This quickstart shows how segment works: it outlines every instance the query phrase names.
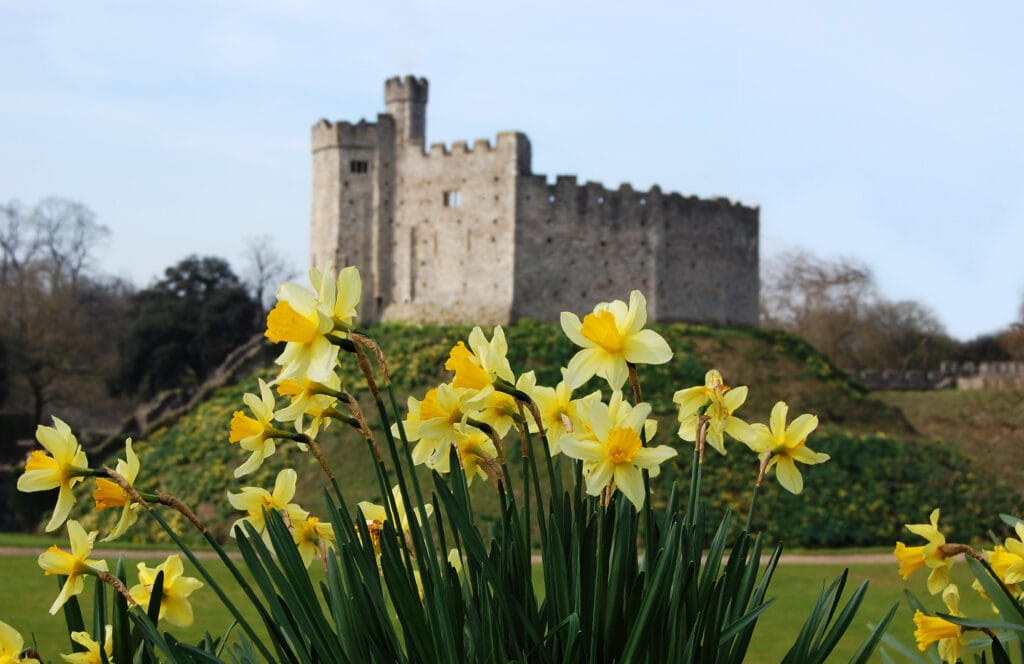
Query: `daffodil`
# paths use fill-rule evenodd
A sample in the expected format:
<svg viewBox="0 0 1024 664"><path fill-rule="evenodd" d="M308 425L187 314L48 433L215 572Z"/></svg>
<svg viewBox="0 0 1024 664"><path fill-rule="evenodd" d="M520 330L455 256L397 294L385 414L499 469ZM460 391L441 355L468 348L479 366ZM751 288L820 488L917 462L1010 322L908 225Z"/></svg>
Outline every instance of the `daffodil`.
<svg viewBox="0 0 1024 664"><path fill-rule="evenodd" d="M703 407L703 415L709 418L706 441L721 454L726 454L724 435L727 434L738 440L750 437L749 425L732 414L746 401L748 389L745 385L731 388L724 384L721 374L717 370L711 369L705 374L705 384L677 391L672 398L679 408L678 419L680 423L678 436L685 441L692 442L696 441L697 425Z"/></svg>
<svg viewBox="0 0 1024 664"><path fill-rule="evenodd" d="M68 520L67 527L71 552L66 552L54 545L38 557L38 563L46 575L62 575L67 577L57 598L49 610L52 615L73 596L80 594L84 589L84 575L94 575L99 571L108 571L106 561L89 559L97 533L94 531L87 534L80 524L74 520Z"/></svg>
<svg viewBox="0 0 1024 664"><path fill-rule="evenodd" d="M937 642L939 655L943 662L954 663L959 661L960 652L967 642L962 627L942 618L935 616L927 616L918 609L912 619L916 628L914 634L918 649L923 652L933 643ZM943 599L949 615L961 617L964 615L959 610L959 594L956 584L948 584L943 591Z"/></svg>
<svg viewBox="0 0 1024 664"><path fill-rule="evenodd" d="M435 388L429 390L422 401L417 402L414 398L409 398L409 409L405 423L407 438L410 442L418 442L412 451L413 462L432 468L446 461L452 445L455 445L460 434L456 426L478 413L478 408L481 404L481 397L485 398L492 392L491 388L478 392L466 389L458 389L448 384L442 384Z"/></svg>
<svg viewBox="0 0 1024 664"><path fill-rule="evenodd" d="M585 421L588 438L583 439L571 434L563 434L559 441L563 454L583 461L586 475L586 490L589 495L597 496L608 486L621 491L639 511L644 502L643 470L657 472L661 463L677 454L676 450L668 446L643 447L640 435L651 409L649 404L641 403L631 407L623 402L613 410L607 404L597 400L589 403L586 412L581 412L581 418Z"/></svg>
<svg viewBox="0 0 1024 664"><path fill-rule="evenodd" d="M290 398L290 403L275 413L274 418L280 422L293 422L296 431L315 438L321 429L331 422L331 418L326 416L324 412L337 406L338 398L331 393L340 391L340 377L333 372L326 383L320 383L304 378L279 380L275 385L279 395Z"/></svg>
<svg viewBox="0 0 1024 664"><path fill-rule="evenodd" d="M906 581L914 571L926 566L932 569L926 583L930 594L937 594L949 584L951 569L955 558L945 555L944 548L946 541L945 536L937 529L940 510L937 508L931 512L928 524L906 524L905 526L909 531L926 539L928 544L910 547L901 542L897 543L894 554L900 564L899 573Z"/></svg>
<svg viewBox="0 0 1024 664"><path fill-rule="evenodd" d="M18 480L17 489L23 492L32 492L43 491L59 488L58 499L52 515L45 528L47 532L54 530L65 522L75 502L73 488L89 472L87 457L68 425L58 418L53 417L54 427L40 425L36 431L36 438L49 454L40 450L33 451L26 463L25 472Z"/></svg>
<svg viewBox="0 0 1024 664"><path fill-rule="evenodd" d="M559 444L561 436L567 433L571 434L580 427L579 404L585 399L600 399L600 392L595 392L579 399L572 399L573 392L564 379L565 368L562 368L563 378L554 388L537 385L534 372L530 371L521 375L515 386L530 397L536 405L548 440L550 454L554 456L561 452ZM531 422L531 431L537 431L536 423Z"/></svg>
<svg viewBox="0 0 1024 664"><path fill-rule="evenodd" d="M581 322L577 315L562 311L560 323L564 332L572 342L584 349L570 359L564 379L570 388L578 388L595 375L605 378L613 389L621 389L628 377L628 364L664 364L672 358L672 352L664 338L652 330L643 329L647 319L646 300L639 291L633 290L630 295L629 305L620 300L599 303Z"/></svg>
<svg viewBox="0 0 1024 664"><path fill-rule="evenodd" d="M104 660L100 652L100 644L94 640L88 632L78 631L70 634L71 640L86 648L86 652L77 652L70 654L60 654L61 658L70 664L103 664ZM107 662L112 662L113 652L113 640L112 627L108 624L104 629L105 634L103 648Z"/></svg>
<svg viewBox="0 0 1024 664"><path fill-rule="evenodd" d="M175 554L170 556L161 564L154 568L149 568L143 563L137 564L139 583L130 589L131 596L141 606L148 607L157 575L163 571L162 593L158 618L178 627L187 627L193 624L193 610L188 598L196 590L205 585L196 578L183 576L184 568L179 556Z"/></svg>
<svg viewBox="0 0 1024 664"><path fill-rule="evenodd" d="M799 494L803 487L803 478L795 463L797 461L809 465L819 464L831 459L828 454L816 452L806 446L806 439L817 427L818 417L808 414L800 415L787 426L788 405L780 400L773 408L768 426L759 423L751 425L746 431L739 432L740 440L757 453L772 452L766 469L776 467L777 477L782 487L794 494Z"/></svg>
<svg viewBox="0 0 1024 664"><path fill-rule="evenodd" d="M113 530L101 541L112 541L124 533L137 519L139 504L133 502L130 496L117 482L104 478L96 478L96 487L93 494L97 512L112 507L121 507L122 511L118 521ZM126 451L126 460L118 459L115 472L123 477L129 484L133 486L140 468L140 462L132 447L132 441L130 437L125 441Z"/></svg>
<svg viewBox="0 0 1024 664"><path fill-rule="evenodd" d="M282 367L279 379L295 378L303 375L314 381L326 382L336 366L339 349L325 337L335 328L331 313L319 301L313 292L293 282L286 282L279 287L276 294L278 301L267 317L266 337L275 343L286 342L285 350L274 362Z"/></svg>
<svg viewBox="0 0 1024 664"><path fill-rule="evenodd" d="M304 564L308 567L314 558L325 556L327 548L333 548L335 541L335 535L332 524L323 522L318 518L298 512L291 519L291 523L293 538Z"/></svg>
<svg viewBox="0 0 1024 664"><path fill-rule="evenodd" d="M243 394L243 400L255 417L248 416L242 410L234 411L230 425L229 442L239 443L242 448L251 452L249 459L234 472L235 477L240 477L256 470L266 458L274 453L276 449L274 438L285 433L276 429L272 424L276 402L270 389L263 380L259 379L260 397L250 393Z"/></svg>
<svg viewBox="0 0 1024 664"><path fill-rule="evenodd" d="M297 474L295 470L289 468L279 471L272 493L258 487L243 487L239 493L227 493L228 500L235 509L246 511L248 516L238 519L234 524L231 531L232 537L245 522L251 524L257 532L263 533L266 527L265 513L271 511L283 512L290 507L299 507L290 502L296 493Z"/></svg>
<svg viewBox="0 0 1024 664"><path fill-rule="evenodd" d="M21 656L24 646L24 641L20 633L7 623L0 621L0 664L39 664L39 660L35 658Z"/></svg>
<svg viewBox="0 0 1024 664"><path fill-rule="evenodd" d="M383 523L388 520L388 512L385 506L364 501L360 501L358 505L373 540L376 553L380 555L379 538ZM399 531L408 538L410 534L410 523L399 486L395 485L392 490L392 495L399 524ZM422 523L423 519L429 519L433 513L433 506L429 503L421 507L415 508L415 515L418 523Z"/></svg>
<svg viewBox="0 0 1024 664"><path fill-rule="evenodd" d="M332 279L330 270L322 272L312 267L310 271L310 281L317 292L319 303L330 312L335 325L344 328L352 326L354 319L357 315L356 309L361 297L361 277L356 267L350 266L341 269L336 281Z"/></svg>
<svg viewBox="0 0 1024 664"><path fill-rule="evenodd" d="M461 340L452 348L444 369L456 372L452 383L453 387L480 390L500 379L511 385L514 381L514 376L507 358L507 343L503 330L499 325L493 329L492 338L488 341L480 327L475 327L468 336L469 349Z"/></svg>
<svg viewBox="0 0 1024 664"><path fill-rule="evenodd" d="M996 547L996 551L990 557L990 563L999 576L1007 585L1024 583L1024 523L1018 521L1015 525L1015 531L1017 538L1005 538L1003 547Z"/></svg>
<svg viewBox="0 0 1024 664"><path fill-rule="evenodd" d="M488 435L471 425L456 424L455 428L457 433L455 441L459 462L464 472L467 484L471 485L476 477L486 478L488 474L485 469L497 458L497 450L492 439ZM450 459L449 455L442 455L431 468L441 474L446 474L450 472Z"/></svg>

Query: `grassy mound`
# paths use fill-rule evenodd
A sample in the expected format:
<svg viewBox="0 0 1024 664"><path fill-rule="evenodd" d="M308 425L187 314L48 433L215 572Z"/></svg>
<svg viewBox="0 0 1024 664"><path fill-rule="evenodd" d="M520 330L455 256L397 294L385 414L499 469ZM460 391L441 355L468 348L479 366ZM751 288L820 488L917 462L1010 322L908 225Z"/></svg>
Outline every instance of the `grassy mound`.
<svg viewBox="0 0 1024 664"><path fill-rule="evenodd" d="M833 462L806 470L806 495L793 499L770 480L762 490L758 525L791 545L888 544L903 523L922 521L933 505L948 505L952 495L981 515L1011 510L1005 491L993 486L988 492L960 493L953 488L978 472L962 454L941 445L912 441L915 432L898 409L873 398L801 339L776 331L669 324L652 326L666 338L676 355L668 365L640 368L641 384L660 422L659 443L680 444L678 465L662 474L661 483L688 480L691 447L677 439L672 395L676 389L702 383L707 368L719 368L730 385L748 384L751 396L738 414L750 421L766 421L772 404L780 398L790 403L792 413L810 412L818 414L826 431L813 437L812 447L833 454ZM287 442L255 474L236 481L231 474L246 456L226 440L231 413L241 408L243 392L256 392L256 375L240 384L223 388L171 426L155 431L134 444L143 464L138 484L143 490L163 489L191 505L219 536L226 536L231 522L238 516L227 503L224 492L247 486L272 487L277 471L291 465L300 475L297 501L314 513L322 513L322 474L314 459ZM384 350L401 404L409 394L421 398L428 388L451 377L442 367L453 343L468 336L470 326L415 326L387 324L369 330ZM506 329L513 372L537 371L538 383L552 385L559 380L558 367L565 364L575 351L556 324L523 321ZM336 424L322 434L321 444L350 502L381 499L365 444L355 432ZM739 443L733 443L726 460L709 451L705 486L714 505L745 511L757 459ZM355 395L366 391L353 361L346 357L342 384ZM498 512L492 487L474 486L481 514ZM107 528L116 516L86 512L92 501L81 501L76 515L89 525L103 518ZM129 536L144 541L161 535L143 518ZM375 410L368 400L364 409L371 423L376 422ZM258 373L268 380L274 373L270 366ZM190 526L179 518L180 531L188 533ZM385 440L377 424L378 440Z"/></svg>

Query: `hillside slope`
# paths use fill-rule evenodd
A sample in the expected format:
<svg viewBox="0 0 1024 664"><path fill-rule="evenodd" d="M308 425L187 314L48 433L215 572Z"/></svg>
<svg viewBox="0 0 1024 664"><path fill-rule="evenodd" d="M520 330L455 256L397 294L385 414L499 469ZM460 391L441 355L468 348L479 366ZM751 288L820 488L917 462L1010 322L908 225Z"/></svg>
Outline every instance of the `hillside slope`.
<svg viewBox="0 0 1024 664"><path fill-rule="evenodd" d="M639 369L644 392L661 422L658 442L680 446L678 464L663 474L662 483L689 476L690 446L677 439L672 394L676 389L702 383L706 368L719 368L731 385L748 384L751 396L738 414L750 421L766 421L773 402L782 398L790 403L792 413L811 412L819 415L823 430L812 439L812 447L832 453L846 465L818 466L807 471L808 487L815 486L816 495L793 498L766 487L761 510L772 517L763 528L793 544L839 545L876 543L888 540L906 521L919 521L932 496L945 495L951 477L973 473L964 457L932 443L903 441L916 436L898 409L878 401L847 378L805 342L782 332L673 324L653 327L663 334L676 353L670 364ZM297 500L316 514L323 510L322 475L315 461L291 444L283 444L259 471L239 482L231 474L245 456L226 441L231 412L242 408L242 393L256 391L256 375L239 384L223 387L173 424L151 432L134 447L143 460L139 486L150 491L158 486L192 505L219 535L225 535L235 516L225 498L225 491L237 491L243 486L272 487L277 471L286 466L295 466L301 478ZM442 367L452 345L469 334L469 326L417 327L390 324L370 329L386 354L400 403L404 406L406 394L422 397L427 388L451 377ZM559 379L558 367L567 362L575 350L556 325L525 320L506 329L513 372L537 370L539 383L553 385ZM321 442L350 502L381 500L365 444L353 430L337 425L323 433ZM740 445L725 460L709 455L706 492L717 506L745 510L757 459ZM840 486L869 478L900 487L866 486L856 490L863 494L855 502L867 527L852 534L831 529L823 535L822 524L853 487ZM909 461L916 452L939 462L924 465L926 478L908 471L872 473L862 470L884 456L887 466L914 468ZM342 385L357 395L365 393L364 383L350 358L346 358ZM493 489L476 488L482 514L496 512ZM986 496L962 495L982 507L1008 499L1000 489ZM137 540L154 537L156 528L139 528L131 532ZM82 502L77 514L91 524L96 518ZM375 410L368 400L364 409L372 423L376 422ZM268 379L275 373L269 366L257 373ZM774 510L784 508L788 513L771 516ZM795 504L809 509L805 516ZM383 432L375 425L383 446Z"/></svg>

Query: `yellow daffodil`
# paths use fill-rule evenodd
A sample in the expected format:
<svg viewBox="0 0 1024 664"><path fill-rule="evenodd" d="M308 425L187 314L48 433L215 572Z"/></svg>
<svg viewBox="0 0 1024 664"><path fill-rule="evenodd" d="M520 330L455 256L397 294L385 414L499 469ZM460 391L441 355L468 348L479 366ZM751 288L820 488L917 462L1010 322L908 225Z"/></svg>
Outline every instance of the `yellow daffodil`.
<svg viewBox="0 0 1024 664"><path fill-rule="evenodd" d="M70 633L71 640L86 648L86 652L77 652L70 654L60 654L61 658L70 664L102 664L104 660L100 653L100 644L94 640L88 632L80 631ZM112 626L106 625L103 649L106 656L106 661L112 662L113 650L113 643Z"/></svg>
<svg viewBox="0 0 1024 664"><path fill-rule="evenodd" d="M265 512L274 511L283 512L290 507L299 507L290 503L296 492L297 474L295 470L288 468L280 471L275 481L273 492L257 487L243 487L239 493L227 493L228 500L235 509L246 511L248 515L239 519L233 524L231 533L234 537L236 533L236 529L240 529L244 523L250 523L258 532L263 533L266 527Z"/></svg>
<svg viewBox="0 0 1024 664"><path fill-rule="evenodd" d="M804 486L802 476L796 465L797 461L809 465L819 464L831 459L828 454L816 452L806 446L806 439L817 427L818 417L808 414L800 415L787 426L788 405L780 400L773 408L768 426L759 423L750 425L746 431L738 432L743 442L754 451L760 454L771 451L771 456L767 468L776 467L777 477L782 487L794 494L799 494Z"/></svg>
<svg viewBox="0 0 1024 664"><path fill-rule="evenodd" d="M340 270L336 281L331 278L331 270L321 272L314 268L310 269L310 281L317 293L319 302L329 311L333 319L334 324L343 327L351 327L357 314L356 308L361 298L361 277L356 267L349 266Z"/></svg>
<svg viewBox="0 0 1024 664"><path fill-rule="evenodd" d="M274 343L286 342L285 350L274 362L282 367L279 379L295 378L303 375L316 382L326 382L334 371L339 351L325 336L335 328L332 317L326 307L322 306L313 292L293 282L286 282L277 289L277 303L267 316L267 329L264 335Z"/></svg>
<svg viewBox="0 0 1024 664"><path fill-rule="evenodd" d="M364 501L360 501L358 505L373 540L376 553L380 556L379 540L382 524L388 520L388 512L385 506ZM399 531L409 538L410 534L410 523L398 484L392 488L392 495L399 524ZM429 503L414 510L418 524L422 523L424 519L429 519L433 514L433 506Z"/></svg>
<svg viewBox="0 0 1024 664"><path fill-rule="evenodd" d="M293 538L304 564L308 567L314 558L318 557L325 558L327 548L333 548L335 541L335 534L331 523L321 522L319 518L298 512L291 519Z"/></svg>
<svg viewBox="0 0 1024 664"><path fill-rule="evenodd" d="M1024 582L1024 523L1018 522L1015 526L1016 539L1011 537L1005 539L1003 548L996 546L996 550L990 558L990 564L1007 586Z"/></svg>
<svg viewBox="0 0 1024 664"><path fill-rule="evenodd" d="M685 441L695 442L698 420L703 407L703 414L709 418L706 441L721 454L726 454L724 438L725 433L738 440L742 440L750 437L749 424L732 415L746 400L748 388L744 386L733 388L725 386L721 374L716 370L709 370L705 377L705 384L677 391L672 399L679 406L678 419L680 426L678 432L679 437Z"/></svg>
<svg viewBox="0 0 1024 664"><path fill-rule="evenodd" d="M235 477L241 477L254 471L261 465L265 458L273 454L277 448L273 438L281 433L272 424L276 402L270 389L263 380L259 379L260 397L250 393L244 394L243 400L255 417L250 417L240 410L234 412L230 425L229 442L239 443L242 448L251 452L249 459L234 472Z"/></svg>
<svg viewBox="0 0 1024 664"><path fill-rule="evenodd" d="M560 321L563 331L572 342L583 348L570 361L563 379L572 389L578 388L595 375L605 378L613 389L621 389L628 377L628 364L664 364L672 358L672 352L664 338L652 330L643 329L647 319L646 300L639 291L633 290L630 295L629 305L620 300L600 303L581 322L577 315L569 312L562 312Z"/></svg>
<svg viewBox="0 0 1024 664"><path fill-rule="evenodd" d="M537 385L534 371L527 372L520 376L516 387L528 395L534 401L541 416L541 422L547 435L550 454L554 456L560 453L559 441L562 435L573 432L580 427L580 419L578 415L579 404L586 399L600 399L600 392L595 392L580 399L572 399L573 391L564 380L565 369L563 368L563 379L554 388ZM536 424L531 421L531 431L538 431Z"/></svg>
<svg viewBox="0 0 1024 664"><path fill-rule="evenodd" d="M94 531L88 534L76 520L68 520L67 529L70 542L71 552L66 552L54 545L38 557L38 563L46 575L62 575L67 577L58 597L50 608L50 613L54 614L73 596L80 594L84 589L84 575L95 575L97 571L107 571L106 561L89 559L97 533Z"/></svg>
<svg viewBox="0 0 1024 664"><path fill-rule="evenodd" d="M480 327L475 327L468 336L469 350L461 340L452 348L444 369L456 372L452 383L452 387L480 390L493 385L498 378L512 385L515 379L507 358L507 343L503 330L499 325L493 329L492 339L488 341Z"/></svg>
<svg viewBox="0 0 1024 664"><path fill-rule="evenodd" d="M18 480L17 489L23 492L32 492L43 491L59 488L58 499L52 515L45 528L47 532L53 531L65 522L75 502L73 488L88 471L88 463L86 455L68 425L58 418L53 417L54 427L39 426L36 432L36 438L49 454L39 450L33 451L26 463L25 472Z"/></svg>
<svg viewBox="0 0 1024 664"><path fill-rule="evenodd" d="M170 556L161 564L154 568L149 568L143 563L137 564L139 583L130 589L130 594L141 607L148 607L157 575L163 571L162 593L158 618L178 627L187 627L193 624L193 610L188 598L196 590L205 585L196 578L183 576L183 565L179 556L175 554Z"/></svg>
<svg viewBox="0 0 1024 664"><path fill-rule="evenodd" d="M485 468L497 458L497 452L494 443L489 436L471 425L455 424L456 436L455 441L459 461L466 477L467 484L471 485L476 477L487 478L488 474ZM450 458L447 454L438 458L436 463L427 466L443 475L450 473Z"/></svg>
<svg viewBox="0 0 1024 664"><path fill-rule="evenodd" d="M926 539L927 545L909 547L901 542L897 543L894 554L900 564L899 573L906 581L914 571L926 566L932 569L926 583L931 594L937 594L949 584L950 572L955 558L944 555L943 547L946 543L945 536L937 529L940 510L937 508L931 512L928 524L906 524L905 526L909 531Z"/></svg>
<svg viewBox="0 0 1024 664"><path fill-rule="evenodd" d="M477 414L481 398L485 398L493 391L490 387L480 393L465 389L457 389L448 384L442 384L435 388L429 390L422 401L417 402L411 397L405 426L408 440L417 443L412 452L412 457L415 464L425 464L429 469L446 462L452 445L456 444L459 434L456 425Z"/></svg>
<svg viewBox="0 0 1024 664"><path fill-rule="evenodd" d="M7 623L0 621L0 664L40 664L38 659L30 657L21 657L24 646L24 641L20 633Z"/></svg>
<svg viewBox="0 0 1024 664"><path fill-rule="evenodd" d="M278 381L275 385L279 395L290 398L290 404L275 413L274 418L280 422L293 422L297 432L305 434L313 438L332 421L325 415L325 411L334 408L339 399L331 394L324 394L325 391L332 392L340 392L340 377L332 372L327 383L318 383L303 377Z"/></svg>
<svg viewBox="0 0 1024 664"><path fill-rule="evenodd" d="M644 492L642 470L646 469L656 473L661 463L677 454L676 450L668 446L643 447L640 435L651 409L649 404L641 403L631 407L624 402L613 411L608 404L595 400L580 414L586 425L588 438L583 439L571 434L564 434L560 440L560 446L564 455L584 461L586 477L586 490L589 495L598 496L608 485L621 491L639 511L644 502Z"/></svg>
<svg viewBox="0 0 1024 664"><path fill-rule="evenodd" d="M914 635L919 650L923 652L933 643L938 642L938 649L939 655L943 662L958 663L961 649L967 642L963 630L960 626L939 617L926 615L918 609L913 618L916 629ZM943 591L943 599L949 615L961 617L964 615L959 610L959 594L956 584L948 584Z"/></svg>
<svg viewBox="0 0 1024 664"><path fill-rule="evenodd" d="M104 478L96 478L96 487L93 493L97 511L112 507L121 507L122 511L119 519L113 530L101 541L112 541L124 533L137 519L139 505L133 502L128 494L117 482ZM133 486L140 468L140 462L132 447L132 441L130 437L125 441L126 451L126 460L118 459L115 471L127 480L128 484Z"/></svg>

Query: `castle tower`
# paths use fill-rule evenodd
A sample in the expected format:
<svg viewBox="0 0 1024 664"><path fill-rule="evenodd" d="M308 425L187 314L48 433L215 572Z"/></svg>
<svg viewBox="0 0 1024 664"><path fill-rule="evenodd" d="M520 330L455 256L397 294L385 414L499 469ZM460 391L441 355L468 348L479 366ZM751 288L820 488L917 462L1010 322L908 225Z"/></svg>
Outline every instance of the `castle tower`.
<svg viewBox="0 0 1024 664"><path fill-rule="evenodd" d="M426 106L428 99L428 82L426 78L418 78L408 75L403 78L395 76L385 81L385 92L386 112L394 118L396 126L396 139L401 142L411 142L418 141L422 144L425 140Z"/></svg>

